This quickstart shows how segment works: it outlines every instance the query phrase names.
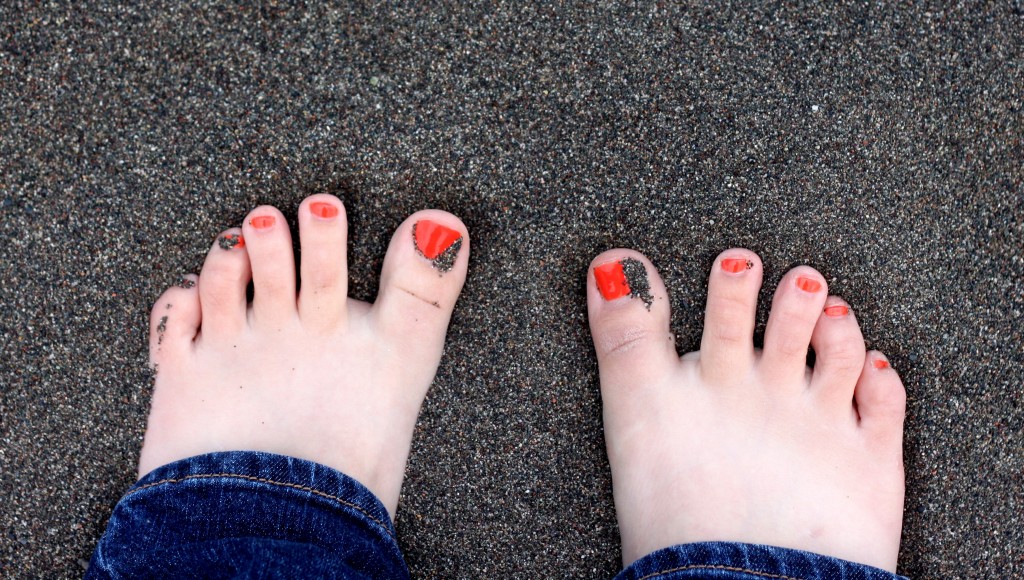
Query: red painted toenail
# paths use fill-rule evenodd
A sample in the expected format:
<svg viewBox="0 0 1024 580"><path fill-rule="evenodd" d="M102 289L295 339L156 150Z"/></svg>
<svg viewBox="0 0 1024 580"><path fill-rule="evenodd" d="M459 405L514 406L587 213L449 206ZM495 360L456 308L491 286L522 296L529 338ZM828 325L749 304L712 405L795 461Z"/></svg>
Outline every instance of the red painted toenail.
<svg viewBox="0 0 1024 580"><path fill-rule="evenodd" d="M241 235L233 234L229 234L220 237L218 240L219 247L225 250L229 250L233 248L245 248L245 243L244 239Z"/></svg>
<svg viewBox="0 0 1024 580"><path fill-rule="evenodd" d="M325 202L314 202L309 204L310 212L319 217L327 219L332 218L337 216L339 212L338 208L332 204Z"/></svg>
<svg viewBox="0 0 1024 580"><path fill-rule="evenodd" d="M797 277L796 284L801 290L812 293L819 291L822 286L820 282L811 278L803 277Z"/></svg>
<svg viewBox="0 0 1024 580"><path fill-rule="evenodd" d="M265 229L273 226L276 220L274 216L257 216L250 219L249 224L257 229Z"/></svg>
<svg viewBox="0 0 1024 580"><path fill-rule="evenodd" d="M413 233L416 246L420 253L430 260L436 259L463 236L457 231L430 220L421 220L414 225Z"/></svg>
<svg viewBox="0 0 1024 580"><path fill-rule="evenodd" d="M848 306L843 305L834 305L825 308L824 311L825 314L830 317L839 317L846 316L849 312Z"/></svg>
<svg viewBox="0 0 1024 580"><path fill-rule="evenodd" d="M629 295L631 291L624 272L622 262L612 262L594 268L594 275L597 286L601 294L605 300L612 300L624 296Z"/></svg>
<svg viewBox="0 0 1024 580"><path fill-rule="evenodd" d="M877 369L885 369L890 367L888 361L881 359L877 359L873 362L873 366Z"/></svg>
<svg viewBox="0 0 1024 580"><path fill-rule="evenodd" d="M721 267L726 271L732 273L736 273L753 268L753 262L744 258L726 258L721 261Z"/></svg>

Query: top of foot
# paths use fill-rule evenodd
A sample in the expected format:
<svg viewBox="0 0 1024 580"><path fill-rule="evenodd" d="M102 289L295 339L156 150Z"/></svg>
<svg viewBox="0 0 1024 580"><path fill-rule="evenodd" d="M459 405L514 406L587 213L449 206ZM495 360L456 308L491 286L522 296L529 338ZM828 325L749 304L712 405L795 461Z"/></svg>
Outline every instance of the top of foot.
<svg viewBox="0 0 1024 580"><path fill-rule="evenodd" d="M416 416L437 369L450 316L465 279L469 250L468 230L454 215L432 209L415 213L397 228L385 257L378 298L373 305L347 298L346 225L343 203L331 195L314 195L303 201L298 210L301 262L296 272L291 236L283 214L271 206L258 207L247 216L242 227L224 231L212 246L201 273L166 291L153 308L149 354L157 372L152 408L139 465L140 476L165 463L206 452L236 450L268 451L315 461L343 471L370 488L394 516ZM254 301L247 303L246 288L251 279Z"/></svg>
<svg viewBox="0 0 1024 580"><path fill-rule="evenodd" d="M901 439L906 396L899 378L881 353L867 351L851 306L829 293L823 275L805 265L791 270L781 280L772 303L762 351L753 347L756 306L763 273L759 256L747 250L733 248L716 258L710 275L704 331L699 351L678 357L670 331L667 290L650 261L630 250L613 250L596 257L588 275L588 300L591 327L599 362L606 436L625 565L661 547L700 541L727 541L766 544L815 552L894 571L900 542L904 487ZM608 265L629 260L643 263L653 298L649 307L628 291L608 292L617 283L629 287L630 280L607 280ZM817 353L814 369L805 366L809 346Z"/></svg>

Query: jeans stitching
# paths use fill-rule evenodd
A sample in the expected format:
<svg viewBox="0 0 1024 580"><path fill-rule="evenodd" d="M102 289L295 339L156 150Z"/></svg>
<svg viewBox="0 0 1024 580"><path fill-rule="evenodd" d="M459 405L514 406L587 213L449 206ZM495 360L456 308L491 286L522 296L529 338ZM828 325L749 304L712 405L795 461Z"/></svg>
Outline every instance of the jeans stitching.
<svg viewBox="0 0 1024 580"><path fill-rule="evenodd" d="M196 474L178 478L170 478L147 484L129 491L125 496L126 497L143 490L166 483L179 483L191 479L201 479L223 477L235 478L305 491L321 497L333 500L341 504L356 510L383 528L389 537L395 539L388 526L359 506L333 495L309 487L291 483L282 482L240 474L228 473L219 473L217 474Z"/></svg>
<svg viewBox="0 0 1024 580"><path fill-rule="evenodd" d="M766 573L738 567L725 566L719 565L688 565L646 575L637 580L645 580L671 573L697 569L718 570L746 573L766 578L770 578L782 580L802 580L798 578L789 576Z"/></svg>

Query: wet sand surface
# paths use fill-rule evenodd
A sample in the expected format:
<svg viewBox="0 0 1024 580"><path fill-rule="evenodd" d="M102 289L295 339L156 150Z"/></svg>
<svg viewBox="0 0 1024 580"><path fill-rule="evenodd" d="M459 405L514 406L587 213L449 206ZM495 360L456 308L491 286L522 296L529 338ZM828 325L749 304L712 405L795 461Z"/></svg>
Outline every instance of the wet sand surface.
<svg viewBox="0 0 1024 580"><path fill-rule="evenodd" d="M462 216L474 239L470 275L452 323L446 352L417 429L397 522L402 547L414 577L609 577L618 570L620 554L602 431L596 366L585 315L584 275L591 256L613 246L636 247L660 267L672 299L672 324L681 352L698 347L707 273L716 254L731 246L747 246L762 255L766 271L763 305L786 268L811 264L853 305L871 347L885 351L909 387L906 450L908 489L900 572L919 577L1024 577L1024 314L1024 4L1011 1L902 10L862 3L738 8L734 3L629 5L584 2L541 8L510 2L425 6L418 2L297 7L269 2L258 10L241 3L183 8L169 2L47 9L28 1L0 5L0 365L0 576L79 577L119 495L132 483L152 385L145 367L148 308L163 289L196 270L218 234L259 203L275 204L290 215L309 192L333 192L345 201L350 218L351 294L372 301L386 244L403 217L420 208L438 207Z"/></svg>

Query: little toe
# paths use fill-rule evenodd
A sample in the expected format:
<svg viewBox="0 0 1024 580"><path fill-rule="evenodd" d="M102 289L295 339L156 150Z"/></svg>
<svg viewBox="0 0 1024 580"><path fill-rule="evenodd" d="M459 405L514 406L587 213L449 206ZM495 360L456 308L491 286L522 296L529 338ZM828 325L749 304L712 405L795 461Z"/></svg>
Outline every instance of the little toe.
<svg viewBox="0 0 1024 580"><path fill-rule="evenodd" d="M764 344L759 370L769 383L779 386L788 386L794 389L806 387L807 356L812 334L823 308L827 294L827 284L820 273L808 266L798 266L787 273L780 282L774 297L765 332Z"/></svg>
<svg viewBox="0 0 1024 580"><path fill-rule="evenodd" d="M758 293L761 286L763 269L760 259L755 253L745 249L735 248L724 252L717 257L710 273L704 329L700 349L701 376L716 384L728 383L745 377L753 363L755 354L753 343Z"/></svg>
<svg viewBox="0 0 1024 580"><path fill-rule="evenodd" d="M653 264L643 254L627 249L614 249L602 253L592 261L587 278L588 316L598 361L603 397L627 396L630 390L646 387L661 381L680 363L670 328L670 311L665 286Z"/></svg>
<svg viewBox="0 0 1024 580"><path fill-rule="evenodd" d="M379 293L372 310L378 328L407 356L436 365L440 357L449 320L466 278L470 249L468 230L461 220L449 213L438 210L422 210L407 218L397 229L391 240L382 269Z"/></svg>
<svg viewBox="0 0 1024 580"><path fill-rule="evenodd" d="M870 351L866 355L861 374L856 386L854 396L862 428L877 438L888 441L895 439L901 441L906 407L906 392L901 380L884 355L877 351Z"/></svg>
<svg viewBox="0 0 1024 580"><path fill-rule="evenodd" d="M332 328L344 317L347 298L347 222L344 206L337 197L326 194L318 194L306 198L300 205L298 215L301 255L300 264L301 272L298 305L299 313L304 325L322 328Z"/></svg>
<svg viewBox="0 0 1024 580"><path fill-rule="evenodd" d="M829 296L815 326L811 339L811 345L815 353L815 364L812 375L812 389L845 408L849 408L852 401L854 388L863 368L866 351L865 343L858 323L848 303L835 296Z"/></svg>
<svg viewBox="0 0 1024 580"><path fill-rule="evenodd" d="M199 328L201 320L201 309L197 283L198 277L191 274L182 278L176 286L167 289L156 302L151 313L150 322L150 364L155 367L165 360L172 359L180 356L190 348Z"/></svg>
<svg viewBox="0 0 1024 580"><path fill-rule="evenodd" d="M218 237L207 256L202 269L198 286L202 316L202 334L206 337L223 336L239 332L246 324L246 311L247 307L246 290L251 277L250 263L246 247L246 241L239 228L232 228L225 231Z"/></svg>
<svg viewBox="0 0 1024 580"><path fill-rule="evenodd" d="M245 218L242 228L252 269L253 291L252 313L255 324L278 325L296 315L296 277L292 241L288 225L282 213L272 206L259 206Z"/></svg>

